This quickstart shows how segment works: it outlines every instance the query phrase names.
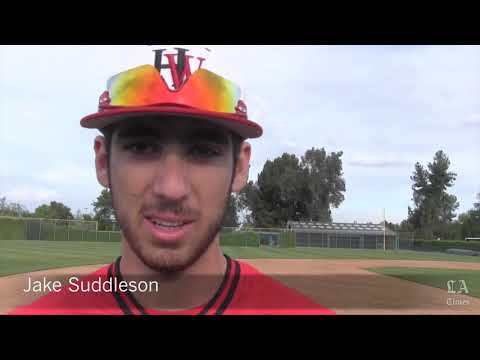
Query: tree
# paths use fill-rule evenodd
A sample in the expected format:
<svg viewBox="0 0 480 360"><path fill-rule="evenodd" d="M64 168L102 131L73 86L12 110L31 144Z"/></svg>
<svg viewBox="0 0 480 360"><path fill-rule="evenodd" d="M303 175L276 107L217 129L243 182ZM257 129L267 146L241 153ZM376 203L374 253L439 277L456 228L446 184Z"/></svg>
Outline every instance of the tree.
<svg viewBox="0 0 480 360"><path fill-rule="evenodd" d="M229 227L236 227L239 225L238 220L238 209L239 211L237 198L234 194L230 194L229 198L227 202L227 205L224 217L222 224L222 226Z"/></svg>
<svg viewBox="0 0 480 360"><path fill-rule="evenodd" d="M71 212L71 209L60 202L53 201L48 205L44 204L36 208L34 212L34 216L40 218L52 219L56 219L73 220L74 218Z"/></svg>
<svg viewBox="0 0 480 360"><path fill-rule="evenodd" d="M13 203L7 202L7 201L6 197L2 197L1 199L0 197L0 216L26 217L30 216L30 214L26 207L18 203Z"/></svg>
<svg viewBox="0 0 480 360"><path fill-rule="evenodd" d="M408 208L408 220L414 229L419 229L423 228L432 222L430 218L430 214L428 212L429 207L427 201L429 198L429 193L428 172L418 161L415 165L415 169L413 174L410 178L413 182L412 189L413 193L413 197L412 199L415 207L414 209Z"/></svg>
<svg viewBox="0 0 480 360"><path fill-rule="evenodd" d="M251 213L247 220L259 227L270 227L285 226L288 220L298 221L302 220L331 221L331 206L338 207L344 199L345 183L342 172L342 164L341 160L342 152L326 154L325 150L312 148L300 159L293 154L284 153L282 156L266 162L255 183L250 181L239 194L239 205L241 210L248 209Z"/></svg>
<svg viewBox="0 0 480 360"><path fill-rule="evenodd" d="M82 214L82 215L81 219L85 221L95 221L93 216L89 214Z"/></svg>
<svg viewBox="0 0 480 360"><path fill-rule="evenodd" d="M6 197L1 197L0 200L0 214L4 215L2 214L5 212L6 212L8 205L7 200L6 202Z"/></svg>
<svg viewBox="0 0 480 360"><path fill-rule="evenodd" d="M414 230L413 226L412 226L407 217L407 219L402 220L399 226L399 231L402 232L413 232ZM410 207L409 206L408 210L411 211Z"/></svg>
<svg viewBox="0 0 480 360"><path fill-rule="evenodd" d="M456 196L447 193L447 189L453 185L456 178L456 174L449 171L450 161L444 152L440 150L436 152L432 162L428 163L427 168L424 168L421 164L417 162L411 180L414 182L412 186L414 209L408 208L408 221L415 230L421 230L426 238L439 237L449 237L452 235L443 236L447 226L452 223L453 218L456 216L455 212L459 205Z"/></svg>
<svg viewBox="0 0 480 360"><path fill-rule="evenodd" d="M308 192L307 181L305 174L301 167L299 159L293 154L284 153L281 157L277 158L272 161L268 160L264 165L262 172L258 176L256 187L257 191L256 197L256 201L252 210L257 226L266 227L271 227L284 226L288 220L298 220L307 216L307 205L310 195Z"/></svg>
<svg viewBox="0 0 480 360"><path fill-rule="evenodd" d="M35 209L34 214L35 217L39 218L54 218L56 217L51 217L49 205L45 204L43 204Z"/></svg>
<svg viewBox="0 0 480 360"><path fill-rule="evenodd" d="M479 202L474 203L474 210L480 212L480 194L479 192L476 196L476 197L478 201Z"/></svg>
<svg viewBox="0 0 480 360"><path fill-rule="evenodd" d="M463 239L467 237L480 237L480 193L476 195L479 202L475 202L473 208L466 213L460 214L458 218L459 223L461 228L461 238Z"/></svg>
<svg viewBox="0 0 480 360"><path fill-rule="evenodd" d="M452 187L456 178L457 174L449 171L450 161L444 152L440 150L435 154L433 162L428 164L429 173L428 177L430 185L430 194L432 198L432 203L434 207L433 215L435 224L441 224L450 223L456 215L454 212L459 206L456 196L447 193L447 188Z"/></svg>
<svg viewBox="0 0 480 360"><path fill-rule="evenodd" d="M254 198L256 201L252 210L254 214L254 218L257 225L263 227L282 226L289 220L297 220L308 217L308 206L311 202L311 195L309 191L306 174L302 169L300 161L295 155L285 153L280 157L266 162L261 173L259 174L255 188L256 192Z"/></svg>
<svg viewBox="0 0 480 360"><path fill-rule="evenodd" d="M324 148L318 149L313 148L306 151L302 159L302 167L306 172L308 187L311 196L310 203L308 207L308 217L314 221L331 222L331 206L338 208L340 204L344 201L344 193L346 189L345 182L343 175L343 167L341 159L343 152L332 152L328 156Z"/></svg>
<svg viewBox="0 0 480 360"><path fill-rule="evenodd" d="M82 214L80 210L81 209L77 209L77 211L74 217L75 220L82 220Z"/></svg>
<svg viewBox="0 0 480 360"><path fill-rule="evenodd" d="M110 229L111 224L114 219L114 212L112 200L111 193L109 189L103 189L101 193L97 198L92 204L94 208L94 220L99 222L98 223L99 230L105 230Z"/></svg>
<svg viewBox="0 0 480 360"><path fill-rule="evenodd" d="M244 223L249 225L256 226L256 224L260 223L259 213L261 212L261 205L260 193L257 186L253 181L249 181L239 193L237 198L238 200L237 205L240 211L242 211L245 215Z"/></svg>

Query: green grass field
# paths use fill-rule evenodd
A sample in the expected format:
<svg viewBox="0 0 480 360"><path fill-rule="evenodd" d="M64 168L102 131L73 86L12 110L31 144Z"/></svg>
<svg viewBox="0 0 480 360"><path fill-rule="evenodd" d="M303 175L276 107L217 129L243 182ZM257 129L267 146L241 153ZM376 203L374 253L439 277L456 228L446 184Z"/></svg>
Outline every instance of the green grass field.
<svg viewBox="0 0 480 360"><path fill-rule="evenodd" d="M480 298L480 271L478 270L437 269L427 268L406 268L387 267L383 268L372 268L368 270L379 274L396 277L402 279L430 286L442 289L447 291L447 281L452 280L465 280L469 293L468 295Z"/></svg>
<svg viewBox="0 0 480 360"><path fill-rule="evenodd" d="M120 242L97 242L75 241L66 242L56 241L22 240L7 241L3 239L0 243L0 276L56 268L85 265L109 263L115 259L120 253ZM299 259L386 259L409 260L435 260L465 262L480 262L480 257L463 256L440 253L428 253L408 251L359 250L343 249L303 248L233 247L223 246L224 252L233 258L251 259L256 258Z"/></svg>
<svg viewBox="0 0 480 360"><path fill-rule="evenodd" d="M320 248L304 248L300 247L296 248L248 247L224 247L224 251L231 256L235 258L251 259L256 258L299 259L367 259L390 260L430 260L480 263L480 257L456 255L438 252L424 252L405 250L390 250L386 251L380 250L350 249Z"/></svg>
<svg viewBox="0 0 480 360"><path fill-rule="evenodd" d="M120 252L120 243L102 242L97 243L81 241L73 242L45 241L23 240L14 240L12 241L0 241L0 276L54 268L95 264L108 263L117 257Z"/></svg>

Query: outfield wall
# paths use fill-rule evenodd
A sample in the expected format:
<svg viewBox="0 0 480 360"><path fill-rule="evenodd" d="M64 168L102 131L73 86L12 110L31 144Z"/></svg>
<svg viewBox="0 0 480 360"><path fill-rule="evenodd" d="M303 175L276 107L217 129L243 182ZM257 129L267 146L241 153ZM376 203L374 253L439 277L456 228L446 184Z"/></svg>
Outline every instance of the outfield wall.
<svg viewBox="0 0 480 360"><path fill-rule="evenodd" d="M25 240L26 238L25 227L24 222L13 219L8 218L0 219L0 240Z"/></svg>

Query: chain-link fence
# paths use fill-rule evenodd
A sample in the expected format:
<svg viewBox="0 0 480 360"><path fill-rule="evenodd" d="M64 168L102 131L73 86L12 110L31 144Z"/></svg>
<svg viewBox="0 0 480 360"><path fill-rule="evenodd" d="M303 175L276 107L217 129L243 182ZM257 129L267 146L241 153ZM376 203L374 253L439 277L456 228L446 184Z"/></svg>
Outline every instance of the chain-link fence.
<svg viewBox="0 0 480 360"><path fill-rule="evenodd" d="M98 231L98 223L95 221L71 220L66 220L11 217L0 217L0 240L32 240L55 241L120 241L120 233L117 231Z"/></svg>
<svg viewBox="0 0 480 360"><path fill-rule="evenodd" d="M397 247L398 249L407 250L414 250L415 244L415 234L412 232L402 232L398 231L397 233L396 231Z"/></svg>
<svg viewBox="0 0 480 360"><path fill-rule="evenodd" d="M387 235L379 234L361 234L334 232L291 231L284 228L228 228L224 227L221 232L221 245L228 246L258 247L260 246L283 247L341 248L348 249L384 249L388 250L407 249L414 249L414 243L413 233L399 232Z"/></svg>
<svg viewBox="0 0 480 360"><path fill-rule="evenodd" d="M295 232L295 247L311 247L334 248L363 249L396 249L397 245L395 236L371 235L344 233L325 233L303 232Z"/></svg>
<svg viewBox="0 0 480 360"><path fill-rule="evenodd" d="M222 246L260 247L262 246L279 247L294 247L293 233L284 228L243 228L223 227L220 233L220 242Z"/></svg>
<svg viewBox="0 0 480 360"><path fill-rule="evenodd" d="M382 235L342 233L341 232L329 233L302 231L294 231L283 228L276 228L222 227L220 234L220 242L221 246L257 247L265 246L282 248L303 247L361 249L386 249L414 249L414 233L397 232L393 235ZM56 241L91 241L102 242L121 241L121 236L118 225L114 222L109 223L108 231L98 231L98 222L94 221L38 219L31 218L0 217L0 240L33 240Z"/></svg>

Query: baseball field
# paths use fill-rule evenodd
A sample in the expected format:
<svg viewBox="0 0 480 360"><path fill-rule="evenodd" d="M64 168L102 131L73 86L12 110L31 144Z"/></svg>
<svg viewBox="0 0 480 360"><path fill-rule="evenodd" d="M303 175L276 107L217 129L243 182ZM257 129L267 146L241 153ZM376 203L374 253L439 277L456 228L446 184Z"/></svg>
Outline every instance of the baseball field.
<svg viewBox="0 0 480 360"><path fill-rule="evenodd" d="M243 260L276 278L288 286L296 289L339 314L480 314L480 257L457 255L438 252L427 252L400 250L375 250L308 248L294 248L223 246L224 252L234 258ZM21 290L25 286L26 276L33 277L74 273L80 275L93 271L102 265L112 262L120 253L120 242L1 240L0 245L0 286L2 293L0 300L0 313L6 313L16 306L30 302L40 294L27 298Z"/></svg>

